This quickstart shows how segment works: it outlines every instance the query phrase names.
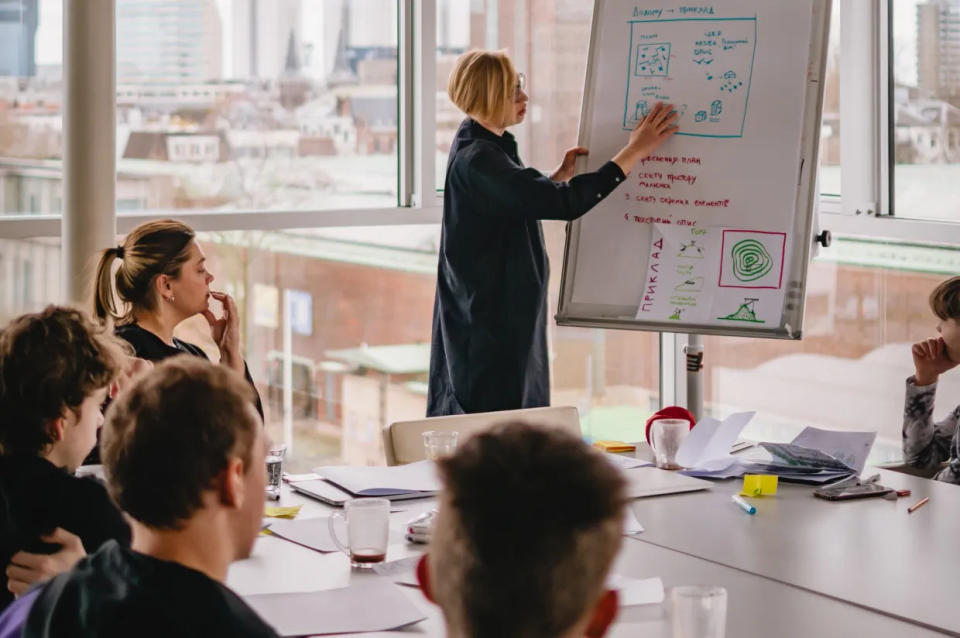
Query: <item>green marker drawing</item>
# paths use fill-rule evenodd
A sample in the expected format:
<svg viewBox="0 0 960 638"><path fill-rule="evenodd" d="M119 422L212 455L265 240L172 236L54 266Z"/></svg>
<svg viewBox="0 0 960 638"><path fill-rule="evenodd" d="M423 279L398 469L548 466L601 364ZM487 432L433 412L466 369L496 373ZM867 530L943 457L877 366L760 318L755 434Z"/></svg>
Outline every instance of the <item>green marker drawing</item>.
<svg viewBox="0 0 960 638"><path fill-rule="evenodd" d="M703 249L696 244L696 240L690 240L690 243L681 243L681 247L677 256L681 258L698 259L703 259Z"/></svg>
<svg viewBox="0 0 960 638"><path fill-rule="evenodd" d="M744 301L734 313L723 317L718 317L719 320L737 321L741 322L760 323L765 323L765 321L757 319L754 306L758 299L756 298L744 298Z"/></svg>
<svg viewBox="0 0 960 638"><path fill-rule="evenodd" d="M750 282L761 278L770 272L773 266L773 259L762 243L754 239L745 239L735 243L731 250L733 275L741 282Z"/></svg>
<svg viewBox="0 0 960 638"><path fill-rule="evenodd" d="M704 282L704 277L689 277L675 287L675 291L692 292L700 292L703 290Z"/></svg>

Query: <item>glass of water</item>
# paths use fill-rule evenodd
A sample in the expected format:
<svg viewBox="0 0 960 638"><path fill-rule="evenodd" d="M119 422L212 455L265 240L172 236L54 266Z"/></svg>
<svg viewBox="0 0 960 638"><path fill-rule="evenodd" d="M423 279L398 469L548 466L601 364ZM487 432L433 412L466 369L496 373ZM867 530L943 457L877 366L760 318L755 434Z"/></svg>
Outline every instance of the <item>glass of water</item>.
<svg viewBox="0 0 960 638"><path fill-rule="evenodd" d="M272 446L268 451L266 458L266 497L276 500L280 499L283 470L283 464L286 452L286 445L282 444Z"/></svg>
<svg viewBox="0 0 960 638"><path fill-rule="evenodd" d="M434 461L445 456L452 455L455 451L458 443L459 433L455 431L427 431L423 433L424 450L426 459Z"/></svg>
<svg viewBox="0 0 960 638"><path fill-rule="evenodd" d="M673 638L724 638L725 634L727 610L727 593L725 588L717 586L691 585L674 587L670 592Z"/></svg>

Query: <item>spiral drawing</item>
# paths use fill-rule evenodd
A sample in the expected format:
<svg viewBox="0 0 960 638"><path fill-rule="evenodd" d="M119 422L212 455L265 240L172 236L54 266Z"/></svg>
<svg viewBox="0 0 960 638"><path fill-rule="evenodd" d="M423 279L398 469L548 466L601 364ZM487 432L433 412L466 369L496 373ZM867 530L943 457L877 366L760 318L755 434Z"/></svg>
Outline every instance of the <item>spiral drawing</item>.
<svg viewBox="0 0 960 638"><path fill-rule="evenodd" d="M731 250L733 275L742 282L754 281L761 278L770 272L773 266L773 260L763 244L755 239L745 239L736 243Z"/></svg>

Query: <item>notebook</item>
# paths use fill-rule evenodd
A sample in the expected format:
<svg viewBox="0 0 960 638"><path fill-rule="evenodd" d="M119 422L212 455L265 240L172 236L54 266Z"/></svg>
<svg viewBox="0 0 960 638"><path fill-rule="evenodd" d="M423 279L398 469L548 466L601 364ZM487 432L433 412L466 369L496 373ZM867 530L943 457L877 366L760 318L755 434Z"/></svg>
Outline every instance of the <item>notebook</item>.
<svg viewBox="0 0 960 638"><path fill-rule="evenodd" d="M388 467L330 466L317 468L315 472L324 478L290 483L292 489L305 495L335 506L342 506L344 502L352 498L379 497L394 501L433 497L441 488L433 463L428 460L399 466Z"/></svg>
<svg viewBox="0 0 960 638"><path fill-rule="evenodd" d="M374 494L353 495L322 479L289 483L292 490L306 496L333 506L342 507L345 502L353 498L369 498L379 496ZM432 497L435 493L411 492L401 492L387 495L378 495L382 498L387 498L392 501L397 501Z"/></svg>

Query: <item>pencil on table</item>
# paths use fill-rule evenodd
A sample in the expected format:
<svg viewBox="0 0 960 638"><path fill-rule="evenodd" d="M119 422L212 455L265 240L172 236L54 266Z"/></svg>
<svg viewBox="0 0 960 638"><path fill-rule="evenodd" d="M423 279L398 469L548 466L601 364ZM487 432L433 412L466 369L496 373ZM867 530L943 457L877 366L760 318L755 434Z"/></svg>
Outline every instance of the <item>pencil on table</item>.
<svg viewBox="0 0 960 638"><path fill-rule="evenodd" d="M925 497L915 504L911 506L907 509L908 514L912 513L921 507L926 504L930 497Z"/></svg>

